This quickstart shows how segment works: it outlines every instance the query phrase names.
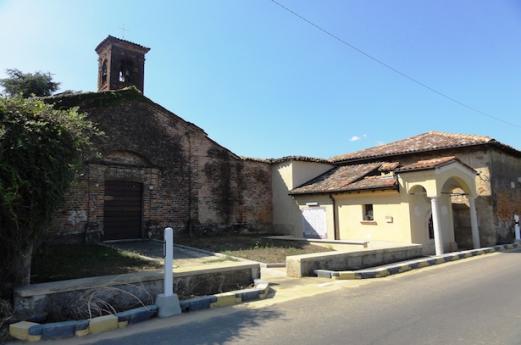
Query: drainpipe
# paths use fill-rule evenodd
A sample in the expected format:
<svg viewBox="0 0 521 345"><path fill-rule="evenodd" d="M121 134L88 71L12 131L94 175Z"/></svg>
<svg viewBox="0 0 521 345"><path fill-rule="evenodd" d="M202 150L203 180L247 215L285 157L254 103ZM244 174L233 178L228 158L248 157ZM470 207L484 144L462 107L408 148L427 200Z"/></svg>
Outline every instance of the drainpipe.
<svg viewBox="0 0 521 345"><path fill-rule="evenodd" d="M336 201L332 194L329 194L329 198L330 198L332 202L333 212L333 220L334 236L334 240L339 240L339 236L337 224L337 212Z"/></svg>

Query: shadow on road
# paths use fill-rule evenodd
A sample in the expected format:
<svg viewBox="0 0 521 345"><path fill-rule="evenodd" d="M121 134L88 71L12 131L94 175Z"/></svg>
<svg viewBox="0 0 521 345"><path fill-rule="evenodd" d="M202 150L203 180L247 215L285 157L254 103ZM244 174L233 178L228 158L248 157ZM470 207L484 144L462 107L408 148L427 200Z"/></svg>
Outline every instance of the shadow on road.
<svg viewBox="0 0 521 345"><path fill-rule="evenodd" d="M250 329L261 326L264 322L274 319L280 319L280 321L285 321L280 312L268 309L246 310L234 312L224 315L202 320L160 329L156 329L152 331L145 331L139 334L135 334L114 339L104 340L91 343L107 345L124 344L174 344L207 345L222 344L233 339L236 340L247 337Z"/></svg>

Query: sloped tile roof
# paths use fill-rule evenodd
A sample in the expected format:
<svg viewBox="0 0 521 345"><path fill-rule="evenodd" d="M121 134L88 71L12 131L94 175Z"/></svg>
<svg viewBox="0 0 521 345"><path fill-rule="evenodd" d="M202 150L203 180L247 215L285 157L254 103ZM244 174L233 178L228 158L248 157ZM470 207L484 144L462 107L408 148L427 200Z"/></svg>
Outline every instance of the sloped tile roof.
<svg viewBox="0 0 521 345"><path fill-rule="evenodd" d="M423 170L434 169L456 162L462 165L476 173L474 169L462 162L456 156L447 156L426 160L422 160L409 164L401 166L399 162L380 162L360 164L351 164L336 167L290 191L289 195L335 193L355 191L383 189L398 189L398 184L396 173L404 173Z"/></svg>
<svg viewBox="0 0 521 345"><path fill-rule="evenodd" d="M99 53L101 49L105 44L112 43L118 44L126 46L131 47L138 50L144 52L142 53L146 53L151 50L150 49L141 45L127 40L121 39L111 35L108 35L105 39L100 42L95 49L95 51Z"/></svg>
<svg viewBox="0 0 521 345"><path fill-rule="evenodd" d="M506 145L499 143L492 138L487 136L468 135L447 133L432 131L408 138L382 145L350 153L334 156L330 160L334 162L351 161L364 159L386 157L418 152L433 151L444 149L479 145L490 144L494 143L512 149Z"/></svg>
<svg viewBox="0 0 521 345"><path fill-rule="evenodd" d="M322 193L344 191L352 183L363 178L363 177L377 169L381 166L381 163L369 163L363 164L348 165L334 168L296 188L291 191L290 194L305 194Z"/></svg>
<svg viewBox="0 0 521 345"><path fill-rule="evenodd" d="M275 164L290 161L298 161L311 162L329 164L334 164L330 161L325 159L313 157L305 156L283 156L285 157L277 158L273 158L269 159L271 163Z"/></svg>
<svg viewBox="0 0 521 345"><path fill-rule="evenodd" d="M398 184L397 179L391 175L385 176L367 176L346 186L344 190L347 191L367 190L378 189L388 189L397 188Z"/></svg>
<svg viewBox="0 0 521 345"><path fill-rule="evenodd" d="M425 170L437 168L455 162L459 163L471 170L475 172L475 170L469 166L462 162L455 156L448 156L446 157L440 157L433 159L426 160L422 160L409 164L403 166L399 168L394 170L394 172L398 173L402 172L415 171Z"/></svg>

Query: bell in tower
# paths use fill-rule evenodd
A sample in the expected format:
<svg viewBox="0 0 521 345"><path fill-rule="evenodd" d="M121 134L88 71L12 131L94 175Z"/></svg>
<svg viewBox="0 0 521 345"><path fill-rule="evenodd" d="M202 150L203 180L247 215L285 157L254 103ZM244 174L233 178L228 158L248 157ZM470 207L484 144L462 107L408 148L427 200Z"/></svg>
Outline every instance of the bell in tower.
<svg viewBox="0 0 521 345"><path fill-rule="evenodd" d="M145 55L150 49L134 43L108 35L95 49L99 57L98 80L98 91L116 90L130 86L134 86L142 92L144 88L144 69Z"/></svg>

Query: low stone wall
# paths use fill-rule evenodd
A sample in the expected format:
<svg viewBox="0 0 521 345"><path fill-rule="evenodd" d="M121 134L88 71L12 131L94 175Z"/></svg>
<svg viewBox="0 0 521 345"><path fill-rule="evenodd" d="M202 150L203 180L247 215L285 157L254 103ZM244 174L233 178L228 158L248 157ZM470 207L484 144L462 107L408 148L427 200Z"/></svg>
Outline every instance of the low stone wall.
<svg viewBox="0 0 521 345"><path fill-rule="evenodd" d="M418 244L414 244L405 246L352 252L346 252L338 251L322 253L318 253L290 256L286 257L287 275L291 277L313 276L315 270L356 270L400 261L415 258L422 255L422 246Z"/></svg>
<svg viewBox="0 0 521 345"><path fill-rule="evenodd" d="M15 290L14 302L15 306L15 319L40 322L44 321L48 322L64 320L93 318L107 312L121 311L154 303L156 295L163 292L163 273L158 271L136 273L85 278L29 285ZM218 267L199 269L192 269L180 272L174 272L174 290L181 299L195 296L210 295L239 289L252 285L255 279L260 278L260 266L256 263L242 263L224 264Z"/></svg>

